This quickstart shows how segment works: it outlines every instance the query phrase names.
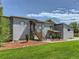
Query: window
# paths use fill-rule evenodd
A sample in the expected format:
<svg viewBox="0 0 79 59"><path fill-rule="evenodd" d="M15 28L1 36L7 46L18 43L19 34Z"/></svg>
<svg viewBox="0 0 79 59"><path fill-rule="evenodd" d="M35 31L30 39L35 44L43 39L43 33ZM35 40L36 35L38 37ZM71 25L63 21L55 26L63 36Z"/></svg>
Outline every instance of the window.
<svg viewBox="0 0 79 59"><path fill-rule="evenodd" d="M24 25L25 25L25 21L24 23L23 21L19 24Z"/></svg>
<svg viewBox="0 0 79 59"><path fill-rule="evenodd" d="M68 31L71 31L69 28Z"/></svg>
<svg viewBox="0 0 79 59"><path fill-rule="evenodd" d="M46 25L42 25L42 30L45 26Z"/></svg>
<svg viewBox="0 0 79 59"><path fill-rule="evenodd" d="M51 27L50 25L50 29L53 29L52 25Z"/></svg>
<svg viewBox="0 0 79 59"><path fill-rule="evenodd" d="M39 26L39 29L41 29L41 26Z"/></svg>

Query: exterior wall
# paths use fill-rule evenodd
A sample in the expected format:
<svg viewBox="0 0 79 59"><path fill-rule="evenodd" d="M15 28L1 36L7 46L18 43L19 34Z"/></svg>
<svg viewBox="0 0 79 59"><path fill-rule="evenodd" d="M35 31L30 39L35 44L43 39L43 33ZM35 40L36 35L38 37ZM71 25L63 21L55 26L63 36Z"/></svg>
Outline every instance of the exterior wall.
<svg viewBox="0 0 79 59"><path fill-rule="evenodd" d="M38 33L41 32L42 34L42 38L40 39L45 40L46 38L46 37L48 30L50 30L54 29L54 22L53 24L51 23L42 23L36 22L38 23L34 23L36 24L35 28ZM51 28L49 27L52 26Z"/></svg>
<svg viewBox="0 0 79 59"><path fill-rule="evenodd" d="M41 32L42 30L42 24L40 23L36 23L35 26L35 28L37 32Z"/></svg>
<svg viewBox="0 0 79 59"><path fill-rule="evenodd" d="M63 39L68 39L73 38L74 34L72 29L69 27L63 24L56 24L55 26L55 23L45 23L35 22L35 21L34 19L35 24L35 28L37 32L42 32L43 39L46 39L46 37L48 30L52 30L52 29L60 31L61 37ZM13 17L13 40L15 40L26 39L26 34L29 34L30 32L30 25L29 21L34 21L26 18L21 18ZM70 29L70 31L67 30Z"/></svg>
<svg viewBox="0 0 79 59"><path fill-rule="evenodd" d="M71 39L75 36L74 35L73 29L72 29L69 27L65 25L64 24L63 31L63 39L67 39L65 40L70 39Z"/></svg>
<svg viewBox="0 0 79 59"><path fill-rule="evenodd" d="M65 40L66 38L66 40L69 39L73 38L74 36L73 29L68 26L64 24L57 24L55 27L55 29L61 32L61 38ZM68 31L69 28L70 31Z"/></svg>
<svg viewBox="0 0 79 59"><path fill-rule="evenodd" d="M46 37L48 33L47 34L48 30L50 30L54 29L54 24L46 23L42 25L43 27L42 31L44 39L46 39ZM52 26L51 28L49 27Z"/></svg>
<svg viewBox="0 0 79 59"><path fill-rule="evenodd" d="M55 25L54 29L60 31L61 37L62 40L63 38L63 25L56 24L58 25Z"/></svg>
<svg viewBox="0 0 79 59"><path fill-rule="evenodd" d="M29 23L29 19L19 18L13 18L13 40L15 40L26 39L26 34L29 34L30 29L29 26L30 28Z"/></svg>
<svg viewBox="0 0 79 59"><path fill-rule="evenodd" d="M38 33L41 32L42 34L42 40L46 40L46 36L49 29L50 30L54 29L54 24L48 23L41 23L37 22L35 28ZM51 28L49 27L52 26Z"/></svg>

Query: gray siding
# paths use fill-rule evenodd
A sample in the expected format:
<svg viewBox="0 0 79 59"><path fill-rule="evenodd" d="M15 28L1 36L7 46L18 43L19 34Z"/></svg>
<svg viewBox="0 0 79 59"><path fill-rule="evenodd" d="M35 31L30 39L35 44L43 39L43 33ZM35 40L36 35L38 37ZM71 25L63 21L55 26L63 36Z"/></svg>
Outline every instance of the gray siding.
<svg viewBox="0 0 79 59"><path fill-rule="evenodd" d="M55 30L57 30L61 32L61 38L65 40L66 38L66 40L69 39L73 38L74 36L73 29L67 25L63 24L56 24L55 26ZM69 30L71 31L68 31Z"/></svg>
<svg viewBox="0 0 79 59"><path fill-rule="evenodd" d="M70 39L71 39L75 36L74 35L73 29L65 25L63 25L63 39L67 39L65 40Z"/></svg>
<svg viewBox="0 0 79 59"><path fill-rule="evenodd" d="M61 24L55 24L54 29L60 31L61 37L63 40L63 25Z"/></svg>
<svg viewBox="0 0 79 59"><path fill-rule="evenodd" d="M42 32L43 38L44 39L45 39L47 34L48 30L53 30L51 29L60 31L61 37L63 39L68 39L73 38L74 35L73 30L73 29L66 25L62 24L49 23L43 22L37 22L37 21L33 19L21 18L13 17L13 40L27 39L26 38L26 34L30 34L30 25L29 21L34 21L35 23L35 28L36 32L39 32L37 33ZM67 30L70 29L70 31Z"/></svg>
<svg viewBox="0 0 79 59"><path fill-rule="evenodd" d="M45 23L41 26L43 26L42 33L43 33L43 37L45 40L47 35L48 35L47 31L48 33L48 30L50 30L54 29L54 23Z"/></svg>
<svg viewBox="0 0 79 59"><path fill-rule="evenodd" d="M26 37L26 34L29 34L30 27L29 29L30 25L29 27L29 19L16 18L13 18L13 40L26 39L25 35Z"/></svg>

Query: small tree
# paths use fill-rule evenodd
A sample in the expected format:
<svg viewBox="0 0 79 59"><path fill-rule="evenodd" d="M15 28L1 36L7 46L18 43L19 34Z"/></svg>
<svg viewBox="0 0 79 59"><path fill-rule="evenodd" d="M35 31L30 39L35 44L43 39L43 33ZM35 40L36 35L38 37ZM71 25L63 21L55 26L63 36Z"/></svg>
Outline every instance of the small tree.
<svg viewBox="0 0 79 59"><path fill-rule="evenodd" d="M0 48L2 45L1 40L0 42Z"/></svg>
<svg viewBox="0 0 79 59"><path fill-rule="evenodd" d="M2 44L4 40L3 41L3 37L0 36L0 47L2 47Z"/></svg>
<svg viewBox="0 0 79 59"><path fill-rule="evenodd" d="M78 34L79 32L79 24L77 22L73 22L71 23L70 24L70 25L74 30L75 35L77 36L79 36ZM78 35L76 35L76 34L77 34Z"/></svg>

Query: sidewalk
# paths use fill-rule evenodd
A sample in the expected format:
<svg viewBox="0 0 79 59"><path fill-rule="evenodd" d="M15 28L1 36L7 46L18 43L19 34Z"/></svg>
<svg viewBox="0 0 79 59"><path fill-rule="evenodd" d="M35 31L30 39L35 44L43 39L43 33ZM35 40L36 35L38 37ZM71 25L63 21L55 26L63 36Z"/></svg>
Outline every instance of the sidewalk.
<svg viewBox="0 0 79 59"><path fill-rule="evenodd" d="M68 39L64 41L70 41L79 40L79 37L75 37L72 39Z"/></svg>

